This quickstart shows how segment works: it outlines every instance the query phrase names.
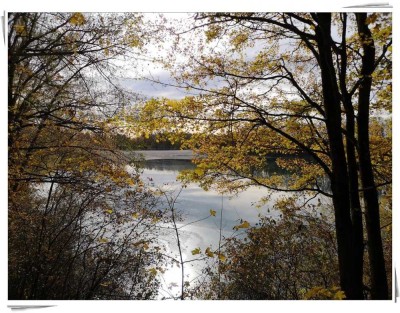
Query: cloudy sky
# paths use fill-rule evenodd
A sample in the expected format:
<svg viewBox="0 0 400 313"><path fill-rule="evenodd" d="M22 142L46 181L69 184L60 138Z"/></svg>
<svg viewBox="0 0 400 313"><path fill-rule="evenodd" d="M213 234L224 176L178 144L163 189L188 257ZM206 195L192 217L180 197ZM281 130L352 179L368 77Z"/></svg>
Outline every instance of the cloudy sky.
<svg viewBox="0 0 400 313"><path fill-rule="evenodd" d="M167 37L163 34L161 41L157 39L153 40L145 45L145 50L139 58L130 62L118 61L118 65L122 67L119 82L120 85L130 91L138 93L148 98L157 97L164 97L174 99L178 99L192 93L182 88L174 87L175 83L168 71L163 68L164 67L153 59L166 58L169 50L170 52L172 41L172 37ZM191 14L185 13L163 13L163 15L168 21L168 25L176 25L180 22L188 20ZM145 21L157 24L161 13L143 13Z"/></svg>
<svg viewBox="0 0 400 313"><path fill-rule="evenodd" d="M157 97L164 97L172 99L179 99L189 95L194 95L199 93L195 90L189 90L177 87L175 82L168 71L158 62L153 59L167 59L169 53L173 53L178 65L183 63L192 61L190 54L195 52L199 47L201 40L205 40L204 29L193 32L184 32L193 26L193 13L161 13L166 20L167 26L184 33L180 35L181 46L189 43L194 45L187 56L174 50L172 43L176 37L163 32L161 41L153 40L149 43L145 45L145 52L138 59L131 62L117 61L122 68L119 81L120 85L132 92L138 93L148 98ZM253 57L265 47L261 42L251 47L246 48L245 53L248 59ZM224 46L222 39L217 42L208 43L208 47L205 51L218 51L222 53L228 47ZM149 21L155 24L159 23L160 13L144 13L144 20ZM208 80L208 87L220 87L224 84L220 81Z"/></svg>

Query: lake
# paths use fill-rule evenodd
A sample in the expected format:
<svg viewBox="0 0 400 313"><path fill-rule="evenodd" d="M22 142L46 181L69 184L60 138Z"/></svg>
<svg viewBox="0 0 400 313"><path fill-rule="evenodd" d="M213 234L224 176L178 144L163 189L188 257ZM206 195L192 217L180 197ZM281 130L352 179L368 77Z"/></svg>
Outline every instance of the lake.
<svg viewBox="0 0 400 313"><path fill-rule="evenodd" d="M272 210L270 204L257 209L255 203L266 194L265 188L251 187L236 196L223 195L213 190L205 191L196 184L188 184L179 195L175 207L182 215L183 221L178 223L178 228L194 221L202 219L210 215L210 209L216 211L216 215L184 227L179 231L184 260L191 260L197 257L192 255L191 251L196 248L200 248L203 253L207 247L217 250L220 236L220 227L223 236L227 237L238 234L238 231L234 231L233 226L240 224L240 220L246 220L252 225L258 222L260 214L272 216L276 216L280 213ZM182 170L196 168L190 161L192 156L191 151L141 151L144 157L142 179L155 189L161 187L176 194L181 188L181 184L177 179L178 172ZM175 266L168 269L163 276L163 285L160 291L160 298L169 298L179 295L181 276L181 270ZM178 251L174 232L166 230L161 240L167 247L167 251L174 257L178 259ZM185 280L192 281L201 274L204 263L200 262L190 262L185 265ZM272 198L270 203L274 203L274 199L282 194L277 192ZM222 210L222 224L221 221L221 208Z"/></svg>

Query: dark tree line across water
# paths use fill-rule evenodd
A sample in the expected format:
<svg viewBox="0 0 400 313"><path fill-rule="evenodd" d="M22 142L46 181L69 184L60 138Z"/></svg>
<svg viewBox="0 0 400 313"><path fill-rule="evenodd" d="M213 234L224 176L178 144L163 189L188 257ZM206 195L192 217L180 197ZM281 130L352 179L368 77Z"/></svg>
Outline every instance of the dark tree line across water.
<svg viewBox="0 0 400 313"><path fill-rule="evenodd" d="M115 134L114 137L117 147L122 150L180 150L182 146L182 141L171 142L167 137L160 136L160 134L151 134L147 136L143 135L132 138L127 136L123 134ZM184 135L185 139L188 139L192 136L188 133Z"/></svg>

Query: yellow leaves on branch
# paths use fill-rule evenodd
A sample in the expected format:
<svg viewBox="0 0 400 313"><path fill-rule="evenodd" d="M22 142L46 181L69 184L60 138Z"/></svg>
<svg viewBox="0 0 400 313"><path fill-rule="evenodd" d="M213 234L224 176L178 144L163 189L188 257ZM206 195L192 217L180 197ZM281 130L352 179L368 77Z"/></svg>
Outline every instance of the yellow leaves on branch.
<svg viewBox="0 0 400 313"><path fill-rule="evenodd" d="M163 267L153 267L148 269L148 271L151 275L153 279L158 273L164 274L162 273L165 273L165 269L161 268Z"/></svg>
<svg viewBox="0 0 400 313"><path fill-rule="evenodd" d="M245 32L241 31L243 32L239 32L235 34L234 35L232 39L231 37L231 44L235 46L236 49L241 47L245 44L246 44L249 38L249 34L246 32Z"/></svg>
<svg viewBox="0 0 400 313"><path fill-rule="evenodd" d="M151 219L151 223L154 224L158 223L160 220L160 218L158 217L154 217Z"/></svg>
<svg viewBox="0 0 400 313"><path fill-rule="evenodd" d="M214 24L215 25L210 25L208 29L205 33L207 41L208 42L209 42L215 39L219 36L220 36L222 29L222 27L218 25Z"/></svg>
<svg viewBox="0 0 400 313"><path fill-rule="evenodd" d="M82 25L86 23L86 20L83 14L78 12L77 12L73 14L72 15L69 20L69 23L73 25L78 26Z"/></svg>
<svg viewBox="0 0 400 313"><path fill-rule="evenodd" d="M220 253L216 252L213 252L210 247L207 247L204 253L208 256L207 257L213 258L213 257L217 256L218 258L221 262L225 262L226 261L226 257L223 253L219 252ZM193 255L193 250L192 253ZM199 251L200 253L200 250Z"/></svg>
<svg viewBox="0 0 400 313"><path fill-rule="evenodd" d="M142 42L140 37L136 34L129 34L125 36L124 39L125 44L126 44L133 48L139 47L143 46L143 42Z"/></svg>
<svg viewBox="0 0 400 313"><path fill-rule="evenodd" d="M210 216L214 216L215 218L216 214L216 211L211 209L210 210Z"/></svg>
<svg viewBox="0 0 400 313"><path fill-rule="evenodd" d="M193 172L199 177L203 176L205 172L203 168L199 167L196 167Z"/></svg>
<svg viewBox="0 0 400 313"><path fill-rule="evenodd" d="M138 241L140 242L133 243L134 248L135 247L142 248L144 250L148 250L150 248L148 243L144 241Z"/></svg>
<svg viewBox="0 0 400 313"><path fill-rule="evenodd" d="M377 20L378 15L376 13L372 13L372 14L368 16L365 22L366 26L367 25L375 23L376 19Z"/></svg>
<svg viewBox="0 0 400 313"><path fill-rule="evenodd" d="M323 287L319 286L315 287L314 287L307 291L305 295L304 294L304 299L309 300L342 300L346 298L345 293L337 287L334 287L327 289Z"/></svg>

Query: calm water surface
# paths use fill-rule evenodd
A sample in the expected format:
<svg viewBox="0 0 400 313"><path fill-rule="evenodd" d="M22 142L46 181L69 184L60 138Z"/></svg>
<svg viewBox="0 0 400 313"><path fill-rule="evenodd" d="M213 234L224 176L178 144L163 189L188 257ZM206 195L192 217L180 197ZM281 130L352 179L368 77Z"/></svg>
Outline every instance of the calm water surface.
<svg viewBox="0 0 400 313"><path fill-rule="evenodd" d="M214 249L218 248L220 234L221 208L222 210L222 225L221 229L223 237L229 237L239 232L234 232L233 227L239 224L241 220L246 220L253 226L259 219L259 215L279 215L266 205L260 209L253 205L265 195L265 188L251 187L236 196L222 195L215 191L205 191L196 184L190 184L185 187L179 196L175 207L182 215L183 221L178 224L179 227L208 216L211 208L217 212L215 217L210 217L206 219L184 227L180 231L180 236L184 260L191 260L197 257L192 255L191 251L196 248L200 248L203 253L208 246ZM154 187L161 187L177 194L182 187L177 178L179 171L196 167L189 160L179 159L151 159L144 162L142 178ZM169 269L163 276L164 281L160 293L160 298L165 297L177 296L179 291L181 272L176 266ZM185 280L193 282L201 273L204 263L200 262L193 262L185 264ZM178 258L178 251L174 232L166 230L161 239L173 257ZM171 284L177 286L169 288Z"/></svg>
<svg viewBox="0 0 400 313"><path fill-rule="evenodd" d="M270 198L269 202L260 208L255 205L262 197L267 195L265 188L257 187L251 187L235 196L229 195L223 195L213 190L205 191L196 184L188 184L181 192L174 207L181 215L183 220L178 222L179 232L184 261L189 261L197 259L199 255L193 256L190 252L196 248L201 248L203 258L205 249L210 246L212 250L218 250L220 232L223 238L243 235L245 230L234 231L233 227L247 220L253 227L259 220L260 215L278 217L281 213L272 209L274 202L285 193L275 191ZM182 151L142 151L138 152L144 157L142 179L153 188L161 188L169 191L176 195L180 191L182 186L177 177L180 171L195 168L191 161L193 154L189 149ZM176 266L171 266L161 277L162 281L159 298L172 298L180 295L181 269ZM159 239L166 248L167 254L178 260L179 256L175 231L169 227L164 230ZM185 281L189 281L192 285L201 275L205 265L204 260L185 263ZM289 176L291 174L279 168L273 159L270 158L261 174L266 175L277 173ZM329 190L328 182L322 181L319 185ZM211 209L217 212L215 217L208 217ZM308 203L315 203L324 198L316 197ZM300 203L306 200L299 195ZM191 223L198 220L202 220L195 223Z"/></svg>

